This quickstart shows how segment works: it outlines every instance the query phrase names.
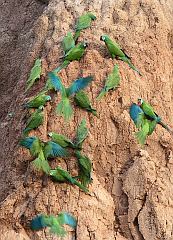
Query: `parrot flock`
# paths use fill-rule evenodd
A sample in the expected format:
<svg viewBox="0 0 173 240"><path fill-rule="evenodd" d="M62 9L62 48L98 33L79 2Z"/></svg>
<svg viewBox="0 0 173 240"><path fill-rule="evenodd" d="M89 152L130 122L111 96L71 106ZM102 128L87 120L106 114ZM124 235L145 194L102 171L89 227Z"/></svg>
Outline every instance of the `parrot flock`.
<svg viewBox="0 0 173 240"><path fill-rule="evenodd" d="M55 109L55 113L63 117L66 122L70 120L73 114L72 101L73 99L76 106L98 117L97 111L93 107L90 99L88 95L84 90L92 83L95 77L91 76L81 77L74 80L67 88L63 83L63 79L60 78L59 73L62 69L66 68L72 61L79 61L84 55L88 46L87 41L78 42L81 33L86 29L91 27L92 22L96 20L96 16L92 12L87 12L78 18L75 27L75 33L68 32L63 39L61 44L64 54L62 63L52 71L48 73L46 84L38 95L32 97L23 105L29 112L30 116L26 122L26 126L23 132L23 136L20 142L21 146L29 150L32 160L33 167L47 175L53 182L66 183L77 186L86 193L89 192L88 187L92 180L92 162L87 156L82 153L83 143L88 135L88 130L85 118L81 121L77 128L75 139L70 139L66 136L55 132L50 132L47 134L49 141L42 141L38 136L28 136L31 130L34 130L44 123L44 109L49 102L52 101L52 94L60 94L60 100ZM145 144L147 137L152 134L158 124L165 128L173 136L172 130L167 125L162 122L161 117L157 115L152 107L140 97L136 103L132 103L129 110L130 116L138 130L135 134L136 138L141 145ZM75 229L77 225L76 219L68 213L60 213L57 217L52 215L48 216L43 214L36 216L31 222L30 226L32 230L39 230L45 227L49 227L51 232L59 236L65 236L65 231L63 225L66 224ZM128 64L130 68L142 76L141 72L134 66L131 59L119 45L107 35L101 35L100 40L104 42L109 54L112 59L120 60ZM96 99L98 101L100 100L111 91L118 88L121 81L118 64L115 64L112 71L107 74L104 85ZM58 166L54 169L51 168L50 160L57 158L68 160L72 155L77 159L78 171L77 176L73 176L65 169ZM25 92L27 92L41 76L42 69L41 64L41 59L37 58L35 62L26 84L26 88Z"/></svg>

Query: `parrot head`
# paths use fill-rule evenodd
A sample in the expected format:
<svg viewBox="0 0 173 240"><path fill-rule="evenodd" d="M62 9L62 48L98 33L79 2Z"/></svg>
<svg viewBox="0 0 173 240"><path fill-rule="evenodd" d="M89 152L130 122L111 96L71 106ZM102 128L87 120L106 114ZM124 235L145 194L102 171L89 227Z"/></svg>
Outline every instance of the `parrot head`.
<svg viewBox="0 0 173 240"><path fill-rule="evenodd" d="M138 98L138 106L141 106L143 103L143 99L142 98Z"/></svg>
<svg viewBox="0 0 173 240"><path fill-rule="evenodd" d="M54 132L50 132L49 131L48 136L52 137L53 133Z"/></svg>
<svg viewBox="0 0 173 240"><path fill-rule="evenodd" d="M43 110L44 108L44 106L42 105L41 106L40 105L38 109L40 110Z"/></svg>
<svg viewBox="0 0 173 240"><path fill-rule="evenodd" d="M100 40L105 42L106 41L109 39L108 35L102 35L100 38Z"/></svg>
<svg viewBox="0 0 173 240"><path fill-rule="evenodd" d="M84 48L88 47L88 43L84 41L84 42L81 43L81 47Z"/></svg>
<svg viewBox="0 0 173 240"><path fill-rule="evenodd" d="M51 99L51 96L47 95L49 96L45 96L45 100L48 101L52 100Z"/></svg>
<svg viewBox="0 0 173 240"><path fill-rule="evenodd" d="M88 15L92 20L96 20L96 17L93 13L89 12Z"/></svg>

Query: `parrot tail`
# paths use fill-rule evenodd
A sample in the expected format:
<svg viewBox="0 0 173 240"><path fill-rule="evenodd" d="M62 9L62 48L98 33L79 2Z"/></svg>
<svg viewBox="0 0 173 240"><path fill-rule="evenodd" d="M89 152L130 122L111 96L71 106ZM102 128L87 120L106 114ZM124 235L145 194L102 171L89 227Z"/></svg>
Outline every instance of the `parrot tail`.
<svg viewBox="0 0 173 240"><path fill-rule="evenodd" d="M126 57L120 57L120 59L128 64L130 68L137 72L141 77L142 75L138 69L131 63L130 59L129 59Z"/></svg>
<svg viewBox="0 0 173 240"><path fill-rule="evenodd" d="M72 180L74 180L73 183L74 184L84 191L86 193L90 191L75 179Z"/></svg>
<svg viewBox="0 0 173 240"><path fill-rule="evenodd" d="M58 73L59 72L64 68L65 68L69 65L70 61L66 60L61 64L63 65L61 65L57 68L52 71Z"/></svg>
<svg viewBox="0 0 173 240"><path fill-rule="evenodd" d="M80 32L82 31L78 30L75 32L74 39L75 43L76 42L80 35Z"/></svg>
<svg viewBox="0 0 173 240"><path fill-rule="evenodd" d="M173 138L173 130L167 125L162 122L159 122L159 124L169 132L172 136Z"/></svg>
<svg viewBox="0 0 173 240"><path fill-rule="evenodd" d="M91 113L95 116L98 117L97 113L95 109L91 109Z"/></svg>
<svg viewBox="0 0 173 240"><path fill-rule="evenodd" d="M106 92L105 88L103 88L100 93L97 97L96 99L99 101L106 93L107 91Z"/></svg>

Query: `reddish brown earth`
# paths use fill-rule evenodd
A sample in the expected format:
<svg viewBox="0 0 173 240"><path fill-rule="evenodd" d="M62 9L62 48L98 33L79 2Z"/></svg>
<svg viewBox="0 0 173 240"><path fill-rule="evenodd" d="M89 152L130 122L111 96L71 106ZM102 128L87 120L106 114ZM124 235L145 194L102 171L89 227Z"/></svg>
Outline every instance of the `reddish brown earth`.
<svg viewBox="0 0 173 240"><path fill-rule="evenodd" d="M173 4L171 0L156 1L146 0L91 1L51 0L48 5L38 1L1 0L0 6L0 65L1 93L0 114L1 119L0 128L1 133L0 138L1 149L0 164L1 179L0 186L0 239L4 240L51 239L59 239L50 235L47 230L34 233L30 231L28 225L33 216L40 213L55 214L63 210L69 211L78 218L78 226L75 233L69 229L68 236L64 239L95 240L173 240L173 156L172 152L173 142L170 135L165 130L158 126L154 134L148 138L147 143L144 147L139 146L134 137L135 128L128 114L128 106L140 96L152 104L164 121L173 127L173 78L172 74L173 60L172 54L173 40L173 31L172 27L173 17ZM97 19L89 30L83 32L80 39L88 39L89 45L85 57L79 62L72 63L60 73L63 81L67 85L79 76L93 75L95 80L87 90L98 113L99 119L75 107L74 116L69 124L64 124L63 119L55 114L55 107L59 97L53 96L53 100L45 109L45 118L44 125L31 135L37 134L42 140L47 140L47 131L57 131L73 137L78 123L85 116L90 133L84 145L84 152L93 160L93 182L90 186L91 195L86 195L77 188L66 184L56 184L52 182L33 170L30 164L31 158L28 152L18 147L18 141L25 124L25 114L22 105L26 98L36 93L44 84L47 72L55 68L60 62L59 57L62 56L61 41L66 32L74 29L75 19L88 9L96 13ZM134 64L141 70L143 77L138 76L125 63L110 59L104 45L99 39L103 33L109 34L112 38L116 39L131 57ZM97 103L95 99L103 85L104 79L112 69L115 62L119 64L121 79L120 87ZM28 74L34 62L37 57L41 57L43 64L43 76L41 81L31 90L29 95L24 95L24 89ZM73 175L78 171L73 159L68 162L68 168ZM52 162L52 166L60 165L67 168L65 161L58 160Z"/></svg>

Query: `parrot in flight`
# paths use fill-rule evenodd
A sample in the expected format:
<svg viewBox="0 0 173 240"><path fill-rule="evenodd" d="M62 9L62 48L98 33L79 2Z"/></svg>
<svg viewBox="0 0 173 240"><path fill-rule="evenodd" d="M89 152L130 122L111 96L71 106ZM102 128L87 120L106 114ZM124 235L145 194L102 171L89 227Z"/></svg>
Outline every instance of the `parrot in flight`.
<svg viewBox="0 0 173 240"><path fill-rule="evenodd" d="M57 236L64 237L66 234L66 232L63 226L64 225L68 225L74 229L76 229L77 225L77 222L75 218L70 214L66 212L62 212L57 215L59 216L47 215L43 214L39 215L32 219L30 226L31 230L36 231L40 230L46 227L48 227L50 228L50 232L56 234Z"/></svg>
<svg viewBox="0 0 173 240"><path fill-rule="evenodd" d="M79 174L77 178L81 181L82 185L86 187L87 187L89 183L90 184L92 180L91 176L92 166L91 160L86 156L83 156L80 151L76 151L75 154L78 160Z"/></svg>
<svg viewBox="0 0 173 240"><path fill-rule="evenodd" d="M69 174L69 172L59 167L58 167L55 169L50 170L50 175L53 179L54 181L61 182L68 182L77 186L83 190L84 192L88 192L88 189L79 182L73 177Z"/></svg>
<svg viewBox="0 0 173 240"><path fill-rule="evenodd" d="M96 16L93 13L89 12L79 17L79 19L77 21L75 28L75 33L74 37L75 43L80 35L80 32L85 29L89 28L91 25L92 21L96 20Z"/></svg>
<svg viewBox="0 0 173 240"><path fill-rule="evenodd" d="M27 91L32 87L36 80L40 78L41 74L41 69L42 71L41 66L41 59L36 59L36 60L32 69L31 70L29 77L26 84L27 84L25 92Z"/></svg>
<svg viewBox="0 0 173 240"><path fill-rule="evenodd" d="M29 149L31 156L36 157L36 158L32 163L35 168L44 172L48 174L50 170L50 168L48 162L48 158L62 157L66 157L69 155L67 150L62 147L58 144L50 141L46 142L41 141L38 137L33 136L31 137L27 137L23 139L20 141L20 145L28 149Z"/></svg>
<svg viewBox="0 0 173 240"><path fill-rule="evenodd" d="M64 53L67 54L68 51L74 47L75 47L75 41L74 40L71 32L68 32L66 36L63 38L62 45Z"/></svg>
<svg viewBox="0 0 173 240"><path fill-rule="evenodd" d="M127 63L131 69L132 68L135 72L136 71L141 77L142 75L138 69L131 63L131 59L121 48L115 41L112 41L108 35L102 35L100 38L100 40L104 41L109 52L112 58L113 59L117 57L119 59Z"/></svg>
<svg viewBox="0 0 173 240"><path fill-rule="evenodd" d="M45 94L46 93L41 93L39 94L35 97L26 103L25 106L28 108L40 108L38 107L43 106L47 103L46 102L51 100L51 97L50 96Z"/></svg>
<svg viewBox="0 0 173 240"><path fill-rule="evenodd" d="M82 90L78 92L77 92L74 97L74 99L77 105L82 108L87 110L87 111L92 113L95 116L97 116L97 113L95 109L93 108L92 107L92 106L89 99L88 95L83 91Z"/></svg>
<svg viewBox="0 0 173 240"><path fill-rule="evenodd" d="M47 134L51 137L52 141L58 144L62 147L67 148L65 147L70 147L74 148L74 145L72 141L65 136L61 134L58 134L54 132L51 132Z"/></svg>
<svg viewBox="0 0 173 240"><path fill-rule="evenodd" d="M60 78L53 72L51 72L47 74L51 80L52 85L53 85L56 90L56 91L60 91L61 95L61 100L59 104L57 105L56 112L60 115L64 116L65 120L68 121L72 115L73 113L72 106L71 108L70 99L68 99L82 89L84 89L93 79L92 75L84 78L80 78L74 81L73 82L70 86L71 87L65 88L65 87L62 83Z"/></svg>
<svg viewBox="0 0 173 240"><path fill-rule="evenodd" d="M32 130L37 128L41 125L43 124L44 119L43 108L45 107L41 106L35 111L35 112L31 114L31 115L27 121L26 128L25 126L24 132L23 130L24 135L28 135L28 133Z"/></svg>
<svg viewBox="0 0 173 240"><path fill-rule="evenodd" d="M105 94L111 90L113 90L117 88L120 82L120 78L119 73L118 65L116 64L113 69L113 70L108 76L106 79L105 85L103 89L101 91L97 98L97 100L100 100Z"/></svg>
<svg viewBox="0 0 173 240"><path fill-rule="evenodd" d="M71 61L75 61L75 60L79 61L84 54L85 52L85 50L88 45L86 42L82 42L76 45L72 48L65 54L63 63L57 68L52 71L58 73L60 71L64 68L65 68L69 65Z"/></svg>

